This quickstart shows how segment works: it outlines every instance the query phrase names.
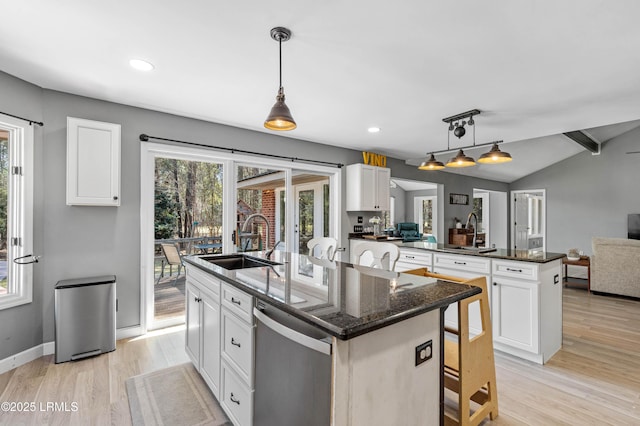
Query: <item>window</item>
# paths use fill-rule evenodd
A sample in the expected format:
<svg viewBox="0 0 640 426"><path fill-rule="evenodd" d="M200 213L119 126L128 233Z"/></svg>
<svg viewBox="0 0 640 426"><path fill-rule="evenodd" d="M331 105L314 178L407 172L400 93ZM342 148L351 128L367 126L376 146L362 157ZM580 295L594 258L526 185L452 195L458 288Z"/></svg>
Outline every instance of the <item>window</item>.
<svg viewBox="0 0 640 426"><path fill-rule="evenodd" d="M14 259L32 254L33 192L33 127L23 122L0 114L0 309L7 308L32 302L32 264L14 264Z"/></svg>

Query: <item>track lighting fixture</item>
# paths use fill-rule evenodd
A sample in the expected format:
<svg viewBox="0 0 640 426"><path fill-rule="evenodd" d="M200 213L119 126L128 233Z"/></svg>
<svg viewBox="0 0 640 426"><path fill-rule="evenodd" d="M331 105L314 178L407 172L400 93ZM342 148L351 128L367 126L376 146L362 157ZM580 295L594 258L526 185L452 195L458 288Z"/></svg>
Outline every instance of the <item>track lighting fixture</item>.
<svg viewBox="0 0 640 426"><path fill-rule="evenodd" d="M279 89L276 98L276 102L272 108L269 115L264 123L264 127L271 130L282 131L294 130L297 126L293 118L289 109L285 103L285 99L284 90L282 84L282 42L288 41L291 37L291 32L289 29L282 27L274 27L270 33L272 39L278 42L279 46Z"/></svg>
<svg viewBox="0 0 640 426"><path fill-rule="evenodd" d="M484 154L478 159L478 163L487 164L498 164L512 161L512 157L509 153L501 151L497 145L503 141L497 141L475 145L475 125L474 116L480 114L479 110L475 109L470 111L442 119L444 122L449 123L447 138L447 150L429 152L429 158L417 167L421 170L441 170L446 167L457 168L462 168L476 165L476 161L471 157L464 153L463 149L471 149L487 145L492 145L490 151ZM449 140L449 136L451 132L459 139L466 134L465 125L473 126L473 145L466 146L460 148L450 149ZM454 152L458 153L445 164L435 158L435 154Z"/></svg>

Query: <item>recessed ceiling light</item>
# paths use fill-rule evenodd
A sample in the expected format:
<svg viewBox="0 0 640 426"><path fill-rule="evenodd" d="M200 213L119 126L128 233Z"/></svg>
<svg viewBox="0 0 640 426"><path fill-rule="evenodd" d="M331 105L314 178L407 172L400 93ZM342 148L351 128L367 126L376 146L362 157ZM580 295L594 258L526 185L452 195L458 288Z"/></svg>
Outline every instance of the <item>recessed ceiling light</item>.
<svg viewBox="0 0 640 426"><path fill-rule="evenodd" d="M380 132L381 129L378 127L369 127L368 130L369 133L376 133Z"/></svg>
<svg viewBox="0 0 640 426"><path fill-rule="evenodd" d="M130 59L129 63L131 67L137 70L144 71L150 71L154 69L154 65L149 62L139 59Z"/></svg>

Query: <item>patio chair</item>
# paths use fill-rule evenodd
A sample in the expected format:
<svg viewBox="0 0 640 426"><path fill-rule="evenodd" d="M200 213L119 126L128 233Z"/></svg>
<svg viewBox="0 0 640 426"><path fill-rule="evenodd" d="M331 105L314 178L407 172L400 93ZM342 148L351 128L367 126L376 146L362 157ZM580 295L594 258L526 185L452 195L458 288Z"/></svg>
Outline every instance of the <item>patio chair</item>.
<svg viewBox="0 0 640 426"><path fill-rule="evenodd" d="M161 243L161 249L164 255L165 259L162 263L162 268L161 273L156 283L157 284L164 275L165 261L170 267L170 277L172 274L172 269L174 265L178 265L178 273L172 284L175 285L180 275L182 267L184 267L182 257L178 249L177 245L173 244L165 243Z"/></svg>

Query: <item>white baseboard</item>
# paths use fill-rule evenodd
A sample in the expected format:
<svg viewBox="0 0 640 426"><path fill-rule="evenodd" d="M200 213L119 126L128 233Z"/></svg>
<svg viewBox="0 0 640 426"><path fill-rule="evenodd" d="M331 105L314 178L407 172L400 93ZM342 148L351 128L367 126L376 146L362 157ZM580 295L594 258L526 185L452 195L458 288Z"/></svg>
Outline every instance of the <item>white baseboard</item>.
<svg viewBox="0 0 640 426"><path fill-rule="evenodd" d="M4 373L41 357L44 355L52 354L54 351L54 346L53 342L41 344L4 359L0 361L0 374Z"/></svg>
<svg viewBox="0 0 640 426"><path fill-rule="evenodd" d="M0 374L4 373L46 355L50 355L55 353L55 342L47 342L6 358L0 361ZM116 340L139 336L143 334L142 327L138 326L116 329Z"/></svg>
<svg viewBox="0 0 640 426"><path fill-rule="evenodd" d="M117 329L116 332L116 340L135 337L142 335L144 332L142 327L138 325L133 326Z"/></svg>

